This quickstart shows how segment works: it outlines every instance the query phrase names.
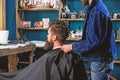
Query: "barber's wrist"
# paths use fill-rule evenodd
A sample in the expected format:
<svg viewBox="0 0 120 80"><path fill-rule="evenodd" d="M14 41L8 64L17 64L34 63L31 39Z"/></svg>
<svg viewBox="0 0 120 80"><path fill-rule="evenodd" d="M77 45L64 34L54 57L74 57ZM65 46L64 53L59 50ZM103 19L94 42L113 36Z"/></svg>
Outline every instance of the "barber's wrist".
<svg viewBox="0 0 120 80"><path fill-rule="evenodd" d="M70 44L70 48L72 51L72 44Z"/></svg>

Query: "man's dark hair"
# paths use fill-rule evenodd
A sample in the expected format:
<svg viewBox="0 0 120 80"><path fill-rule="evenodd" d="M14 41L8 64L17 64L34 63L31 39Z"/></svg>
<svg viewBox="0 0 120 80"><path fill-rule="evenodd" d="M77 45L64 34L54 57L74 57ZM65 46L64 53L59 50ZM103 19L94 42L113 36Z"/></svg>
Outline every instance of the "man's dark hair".
<svg viewBox="0 0 120 80"><path fill-rule="evenodd" d="M50 27L49 27L51 30L52 34L55 34L57 36L57 40L62 43L64 43L66 39L69 35L69 27L67 26L65 22L57 20L53 21L50 22Z"/></svg>

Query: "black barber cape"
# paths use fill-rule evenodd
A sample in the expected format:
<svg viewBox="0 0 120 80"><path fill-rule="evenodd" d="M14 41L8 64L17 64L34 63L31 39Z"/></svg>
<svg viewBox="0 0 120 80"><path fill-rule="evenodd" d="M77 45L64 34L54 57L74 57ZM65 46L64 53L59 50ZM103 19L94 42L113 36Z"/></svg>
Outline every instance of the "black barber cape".
<svg viewBox="0 0 120 80"><path fill-rule="evenodd" d="M71 52L69 54L65 54L64 51L63 53L59 47L58 49L54 49L48 52L33 63L27 67L22 70L13 72L4 73L0 73L0 80L86 80L86 75L84 66L83 61L80 60L79 56L76 55Z"/></svg>

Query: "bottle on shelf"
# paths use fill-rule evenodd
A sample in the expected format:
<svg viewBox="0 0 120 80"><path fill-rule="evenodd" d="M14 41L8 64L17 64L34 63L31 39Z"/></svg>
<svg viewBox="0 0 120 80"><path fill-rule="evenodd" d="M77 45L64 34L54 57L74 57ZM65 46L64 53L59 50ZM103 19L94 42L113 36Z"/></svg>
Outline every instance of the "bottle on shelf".
<svg viewBox="0 0 120 80"><path fill-rule="evenodd" d="M117 31L117 39L120 39L120 27Z"/></svg>
<svg viewBox="0 0 120 80"><path fill-rule="evenodd" d="M71 31L70 32L69 38L70 37L71 38L75 38L75 34L73 30Z"/></svg>
<svg viewBox="0 0 120 80"><path fill-rule="evenodd" d="M78 26L76 31L75 36L77 38L82 38L82 30L80 26Z"/></svg>
<svg viewBox="0 0 120 80"><path fill-rule="evenodd" d="M85 16L84 10L81 10L79 13L78 18L84 18Z"/></svg>

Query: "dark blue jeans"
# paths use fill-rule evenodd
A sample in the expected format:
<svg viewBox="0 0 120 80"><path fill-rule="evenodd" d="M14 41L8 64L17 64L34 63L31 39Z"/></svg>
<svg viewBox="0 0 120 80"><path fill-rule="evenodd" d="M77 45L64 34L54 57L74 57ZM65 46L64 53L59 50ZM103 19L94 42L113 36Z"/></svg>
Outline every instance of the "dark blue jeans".
<svg viewBox="0 0 120 80"><path fill-rule="evenodd" d="M91 71L91 80L109 80L109 75L112 70L113 70L114 62L113 61L109 63L103 61L101 62L92 62L90 63Z"/></svg>

